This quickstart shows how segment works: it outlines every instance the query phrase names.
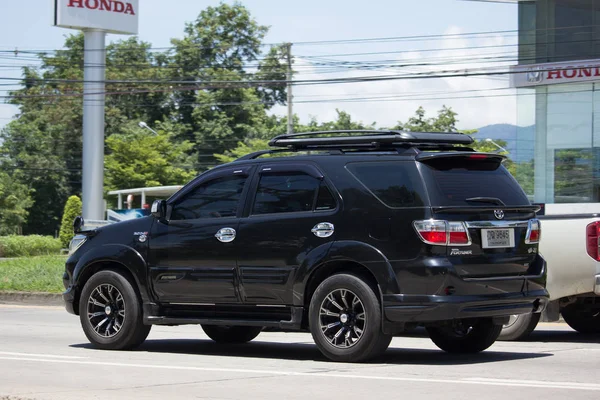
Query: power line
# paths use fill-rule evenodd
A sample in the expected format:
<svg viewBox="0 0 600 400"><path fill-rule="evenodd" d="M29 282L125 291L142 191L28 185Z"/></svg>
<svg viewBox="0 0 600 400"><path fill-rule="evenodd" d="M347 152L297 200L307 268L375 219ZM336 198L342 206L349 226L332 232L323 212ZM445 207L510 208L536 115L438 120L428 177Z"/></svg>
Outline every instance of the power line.
<svg viewBox="0 0 600 400"><path fill-rule="evenodd" d="M567 31L575 29L595 28L600 26L600 24L590 24L588 25L576 25L546 28L486 31L476 32L435 34L431 35L416 35L346 39L321 40L317 41L303 41L291 42L295 45L302 46L318 46L325 45L385 43L403 41L420 41L443 40L469 37L473 39L478 39L485 38L486 35L495 35L493 37L500 35L506 35L515 36L519 33L523 35L533 35L539 33L543 33ZM48 53L65 52L69 49L17 49L13 46L0 46L6 48L6 50L0 50L0 53L11 54L37 54L48 55ZM106 51L131 51L129 52L175 50L179 48L187 48L184 46L154 47L150 46L142 49L138 48L113 48L120 43L118 41L110 44ZM261 43L260 47L272 47L281 46L283 43ZM98 51L101 49L78 49L78 51Z"/></svg>

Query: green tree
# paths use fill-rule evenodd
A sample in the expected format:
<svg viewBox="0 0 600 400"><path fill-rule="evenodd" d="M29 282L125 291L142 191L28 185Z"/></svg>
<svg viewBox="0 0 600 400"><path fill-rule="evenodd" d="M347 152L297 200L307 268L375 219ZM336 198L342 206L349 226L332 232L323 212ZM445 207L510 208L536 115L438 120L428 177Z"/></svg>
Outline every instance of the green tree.
<svg viewBox="0 0 600 400"><path fill-rule="evenodd" d="M123 134L113 134L106 141L109 152L105 159L105 189L109 190L153 186L185 184L195 175L190 158L187 153L193 145L187 141L179 142L174 141L174 134L168 131L170 123L158 123L156 129L157 135L142 129L130 123L123 130Z"/></svg>
<svg viewBox="0 0 600 400"><path fill-rule="evenodd" d="M414 116L410 117L406 123L399 122L391 129L419 132L456 132L457 114L451 108L444 105L441 110L438 111L437 117L433 117L427 118L425 110L423 107L419 107L416 111Z"/></svg>
<svg viewBox="0 0 600 400"><path fill-rule="evenodd" d="M170 59L172 79L183 82L170 98L171 109L176 110L177 120L190 126L193 135L186 135L187 140L193 136L197 169L204 169L214 162L213 153L222 153L236 146L237 142L253 137L265 129L266 109L276 104L283 104L285 100L285 50L280 46L272 47L266 55L261 58L262 42L269 28L259 24L245 7L237 2L230 4L222 3L215 7L209 7L200 13L195 21L186 25L183 39L172 39L174 50ZM274 81L265 84L255 81Z"/></svg>
<svg viewBox="0 0 600 400"><path fill-rule="evenodd" d="M73 226L73 222L76 217L82 214L82 203L81 199L77 196L74 195L69 197L65 205L60 229L59 237L63 248L67 248L70 242L74 235Z"/></svg>
<svg viewBox="0 0 600 400"><path fill-rule="evenodd" d="M28 210L33 203L30 191L26 186L17 181L4 171L0 171L0 235L20 234L22 226L26 220L29 212Z"/></svg>
<svg viewBox="0 0 600 400"><path fill-rule="evenodd" d="M220 154L214 154L215 159L222 163L230 162L249 153L270 149L269 140L274 136L286 133L287 127L287 117L282 117L272 116L265 121L265 134L258 134L243 141L239 141L235 147ZM297 116L294 116L294 132L306 132L336 130L350 130L375 129L375 123L367 125L361 122L353 121L350 114L344 111L336 109L337 116L336 120L320 123L315 119L311 119L307 125L301 125Z"/></svg>
<svg viewBox="0 0 600 400"><path fill-rule="evenodd" d="M41 65L38 69L24 68L23 73L22 88L11 93L10 103L19 107L19 116L2 130L2 151L4 158L0 164L5 170L14 171L13 176L16 180L32 190L33 204L23 228L24 233L54 234L59 227L64 204L69 194L81 192L82 146L82 125L83 33L66 37L64 49L50 55L41 55ZM169 95L157 85L146 84L133 86L129 83L107 83L106 110L105 135L120 133L127 120L142 121L162 120L169 112L169 107L163 107ZM107 80L159 80L166 76L165 68L161 68L166 56L150 52L150 45L133 38L107 45Z"/></svg>
<svg viewBox="0 0 600 400"><path fill-rule="evenodd" d="M269 149L268 140L262 139L251 139L245 142L239 142L237 146L223 154L215 154L215 157L219 162L224 163L232 162L241 157L251 153Z"/></svg>

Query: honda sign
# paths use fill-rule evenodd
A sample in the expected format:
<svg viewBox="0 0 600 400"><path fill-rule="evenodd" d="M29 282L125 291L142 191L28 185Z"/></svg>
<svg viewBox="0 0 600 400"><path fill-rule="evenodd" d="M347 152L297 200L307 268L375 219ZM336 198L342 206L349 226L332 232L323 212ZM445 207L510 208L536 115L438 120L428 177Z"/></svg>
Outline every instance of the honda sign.
<svg viewBox="0 0 600 400"><path fill-rule="evenodd" d="M139 0L55 0L55 17L54 26L77 29L99 29L110 33L125 34L138 34L138 26Z"/></svg>

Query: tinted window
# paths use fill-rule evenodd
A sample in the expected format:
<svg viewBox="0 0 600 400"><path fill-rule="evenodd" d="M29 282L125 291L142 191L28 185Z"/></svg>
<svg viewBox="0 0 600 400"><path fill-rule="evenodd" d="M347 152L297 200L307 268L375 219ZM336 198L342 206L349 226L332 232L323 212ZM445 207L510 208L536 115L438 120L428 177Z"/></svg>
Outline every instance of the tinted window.
<svg viewBox="0 0 600 400"><path fill-rule="evenodd" d="M266 174L261 176L256 196L252 213L257 214L284 213L291 212L312 211L315 203L315 197L321 181L303 173L279 173L277 174Z"/></svg>
<svg viewBox="0 0 600 400"><path fill-rule="evenodd" d="M229 176L220 178L204 183L194 189L181 200L175 204L171 215L171 220L183 220L205 218L213 218L234 217L236 216L243 188L246 181L246 176Z"/></svg>
<svg viewBox="0 0 600 400"><path fill-rule="evenodd" d="M495 162L480 160L453 159L449 158L432 161L423 165L425 173L432 178L427 180L430 197L433 206L488 206L494 204L482 202L465 200L479 197L500 199L505 205L512 206L528 205L529 201L518 184L504 167Z"/></svg>
<svg viewBox="0 0 600 400"><path fill-rule="evenodd" d="M318 193L315 207L315 211L335 209L336 205L335 200L333 196L325 183L321 182Z"/></svg>
<svg viewBox="0 0 600 400"><path fill-rule="evenodd" d="M347 168L372 194L389 207L395 208L399 207L424 206L424 198L421 180L414 162L366 162L364 163L350 163Z"/></svg>

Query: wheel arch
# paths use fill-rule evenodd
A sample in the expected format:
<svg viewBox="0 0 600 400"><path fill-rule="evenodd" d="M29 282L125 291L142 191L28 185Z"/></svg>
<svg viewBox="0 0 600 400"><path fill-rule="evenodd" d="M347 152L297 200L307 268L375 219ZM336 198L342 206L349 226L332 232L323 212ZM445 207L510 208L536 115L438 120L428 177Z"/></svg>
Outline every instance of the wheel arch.
<svg viewBox="0 0 600 400"><path fill-rule="evenodd" d="M356 241L335 241L326 250L317 248L305 260L297 272L294 287L294 306L304 306L320 282L333 273L337 273L346 270L361 274L367 278L379 297L383 294L390 293L399 293L399 286L391 265L389 261L380 250L371 245Z"/></svg>
<svg viewBox="0 0 600 400"><path fill-rule="evenodd" d="M324 280L333 275L341 273L348 273L360 277L369 285L381 302L381 289L375 276L367 267L355 261L349 260L331 260L317 267L309 277L305 286L303 299L305 308L307 308L311 298L317 288Z"/></svg>
<svg viewBox="0 0 600 400"><path fill-rule="evenodd" d="M76 266L73 273L73 283L75 288L74 305L74 311L78 315L80 297L83 288L90 278L95 274L101 271L107 270L111 270L119 273L129 280L140 299L144 303L149 301L149 294L145 282L147 282L147 273L146 264L142 256L135 250L126 246L118 245L108 245L86 253L79 261Z"/></svg>

